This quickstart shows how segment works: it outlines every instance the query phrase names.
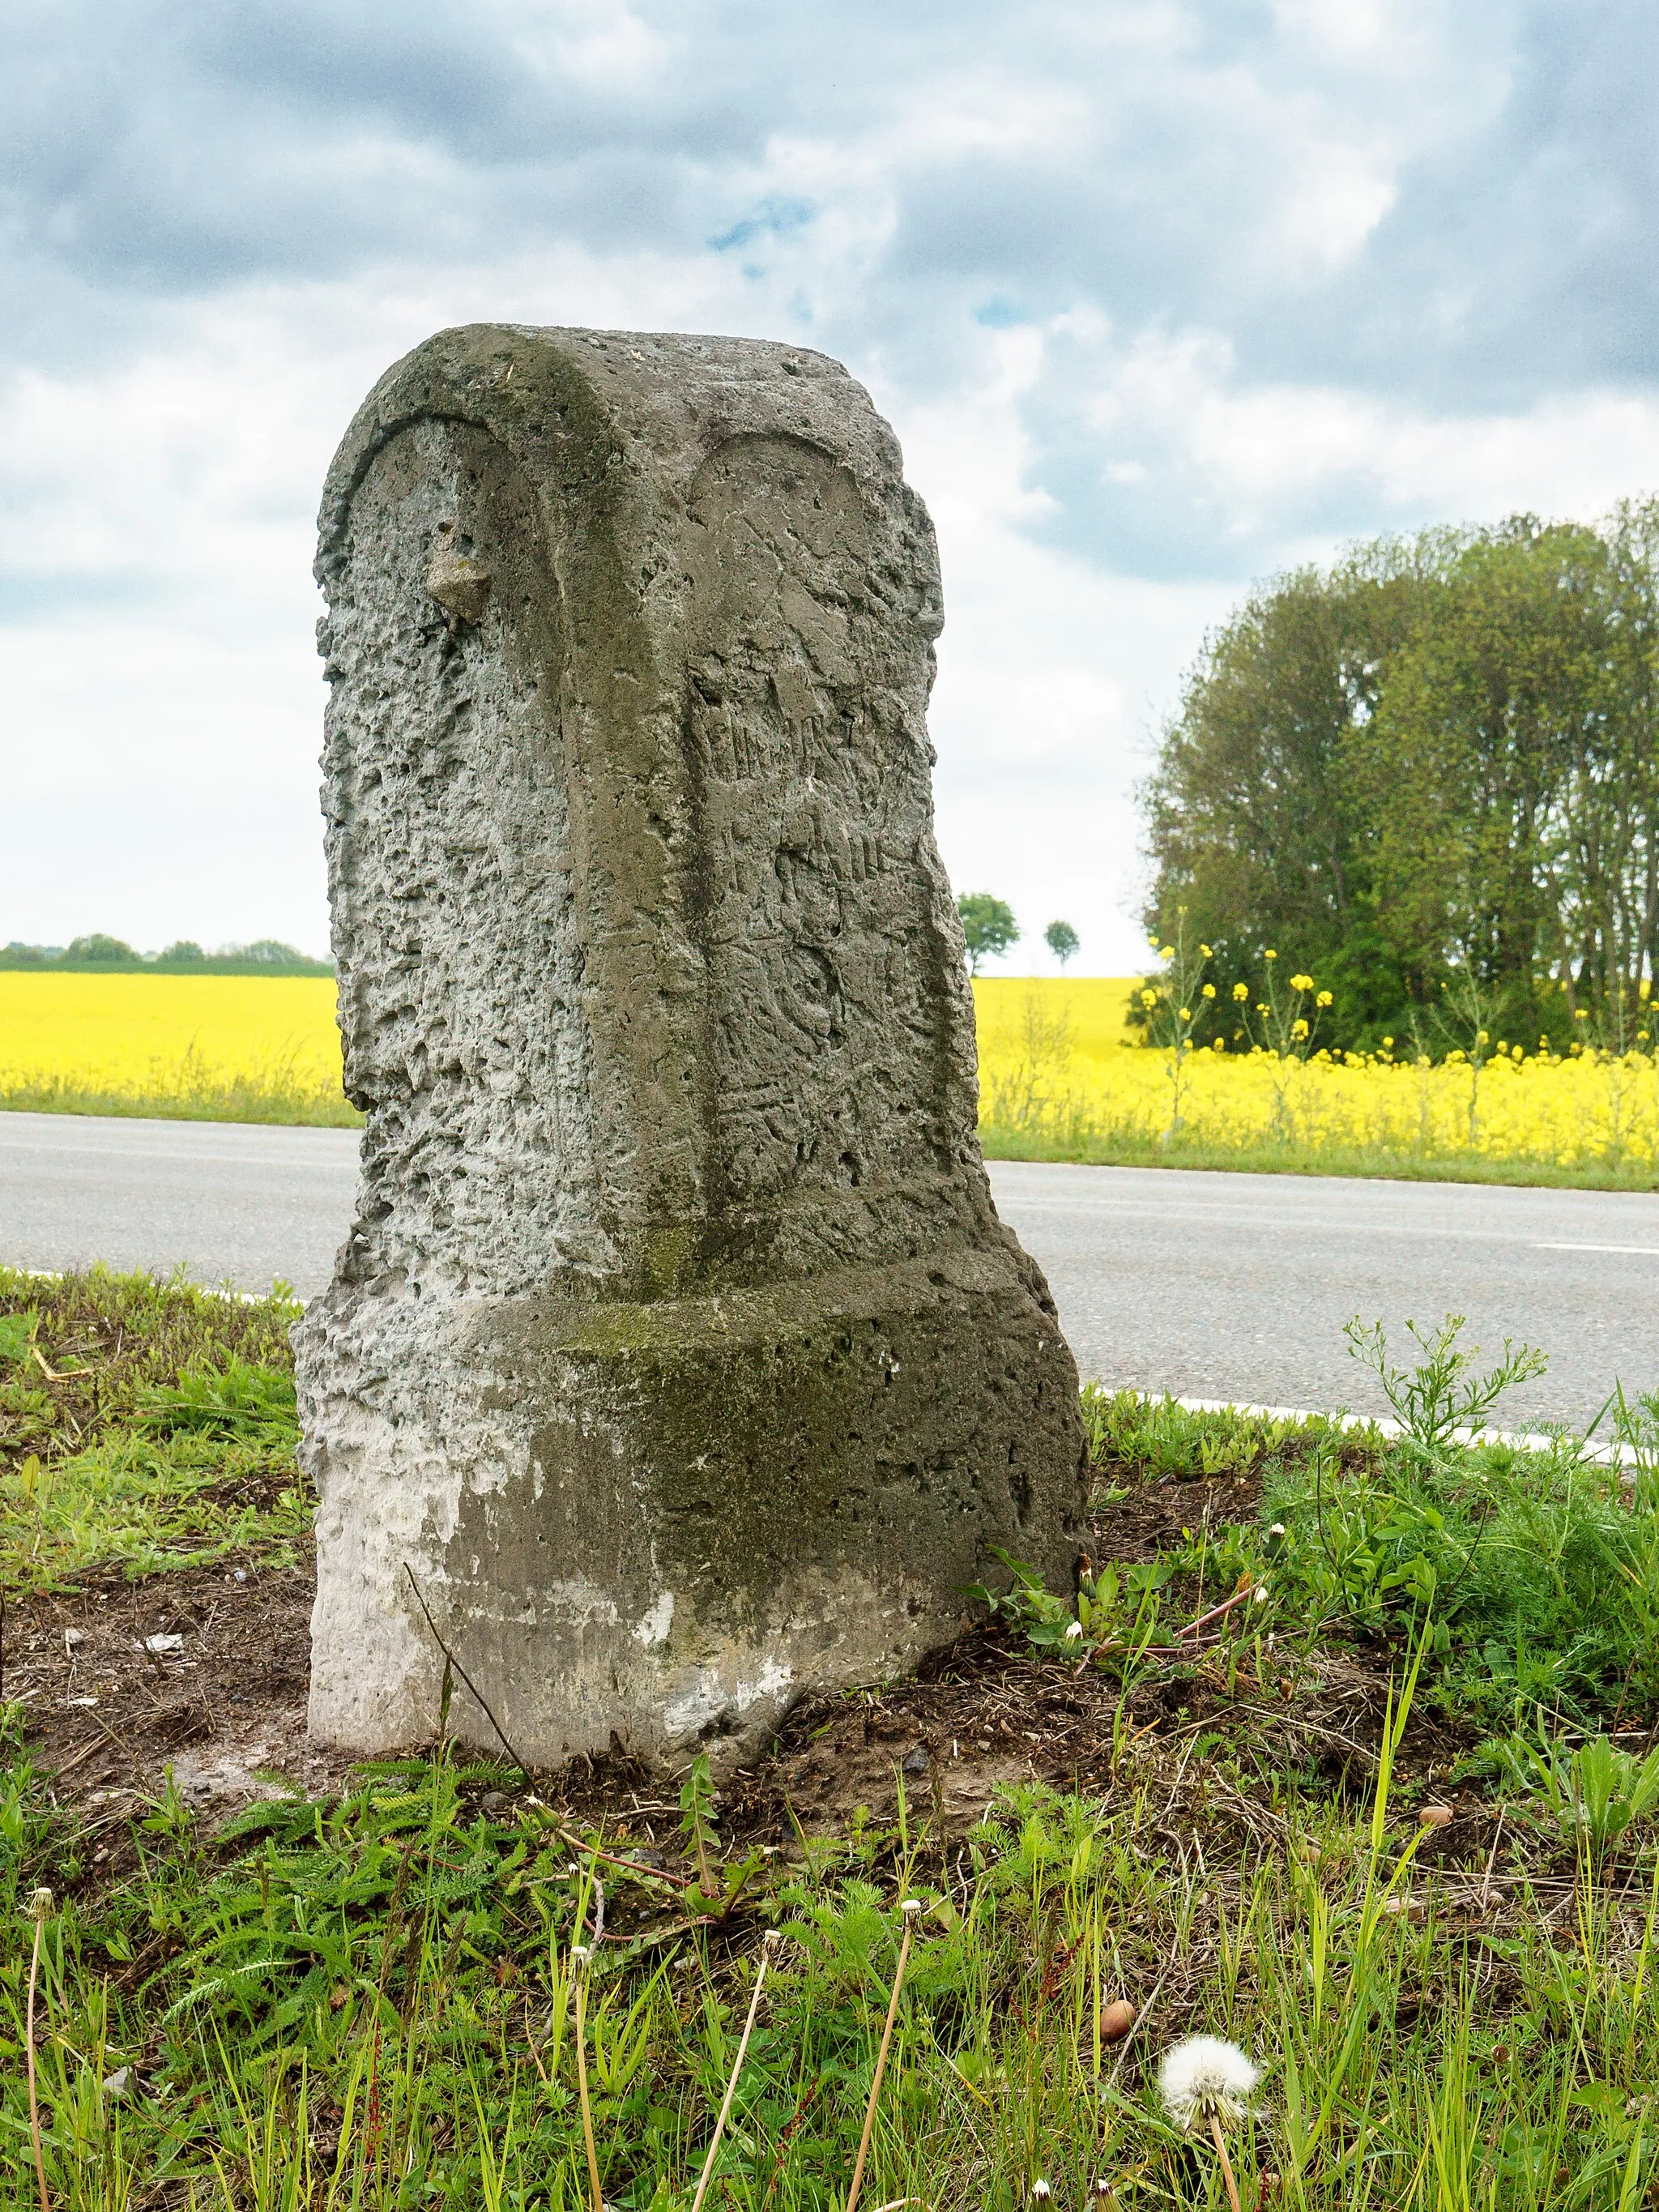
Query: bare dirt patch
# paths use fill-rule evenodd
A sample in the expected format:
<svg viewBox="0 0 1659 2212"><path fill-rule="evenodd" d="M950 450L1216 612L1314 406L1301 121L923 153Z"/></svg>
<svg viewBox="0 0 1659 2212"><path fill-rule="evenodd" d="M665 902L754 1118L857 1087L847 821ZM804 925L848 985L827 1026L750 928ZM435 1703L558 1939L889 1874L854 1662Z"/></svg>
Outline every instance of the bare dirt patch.
<svg viewBox="0 0 1659 2212"><path fill-rule="evenodd" d="M127 1580L118 1565L80 1577L74 1587L10 1600L4 1613L4 1694L22 1703L27 1740L61 1808L77 1812L106 1838L87 1859L88 1875L106 1878L130 1856L121 1841L131 1814L164 1789L169 1767L179 1794L204 1812L225 1811L286 1786L322 1792L343 1780L347 1763L309 1743L304 1731L312 1578L309 1570L213 1566Z"/></svg>
<svg viewBox="0 0 1659 2212"><path fill-rule="evenodd" d="M1102 1797L1156 1777L1170 1832L1227 1829L1262 1838L1278 1826L1270 1777L1288 1771L1360 1795L1370 1786L1395 1654L1353 1646L1224 1668L1219 1660L1146 1667L1128 1683L1098 1668L1031 1655L1012 1632L994 1623L964 1638L905 1680L799 1703L765 1759L726 1778L719 1795L725 1846L759 1844L793 1856L816 1838L843 1834L861 1818L890 1828L901 1810L943 1841L981 1819L1000 1786L1036 1781ZM173 1787L211 1820L255 1797L294 1790L324 1795L345 1784L351 1761L311 1743L304 1731L313 1577L308 1559L291 1569L226 1565L126 1580L118 1566L81 1577L75 1587L11 1601L4 1622L5 1693L23 1701L31 1746L64 1809L78 1809L111 1839L87 1872L94 1880L114 1873L115 1831L138 1800ZM679 1780L617 1753L535 1780L542 1802L653 1849L677 1847ZM1095 1559L1148 1559L1189 1531L1251 1511L1255 1483L1226 1479L1133 1484L1092 1527ZM1402 1747L1401 1778L1408 1796L1430 1790L1453 1804L1454 1822L1429 1838L1425 1863L1476 1864L1487 1849L1491 1813L1474 1793L1449 1794L1443 1778L1464 1741L1419 1712Z"/></svg>

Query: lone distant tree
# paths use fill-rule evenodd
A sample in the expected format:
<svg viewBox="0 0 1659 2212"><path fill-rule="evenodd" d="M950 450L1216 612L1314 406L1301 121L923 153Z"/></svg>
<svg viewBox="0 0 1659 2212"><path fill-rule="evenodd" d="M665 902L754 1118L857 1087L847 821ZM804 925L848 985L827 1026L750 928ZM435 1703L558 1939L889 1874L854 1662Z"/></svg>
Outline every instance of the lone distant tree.
<svg viewBox="0 0 1659 2212"><path fill-rule="evenodd" d="M957 901L972 974L978 975L981 959L1001 957L1019 939L1020 933L1011 907L987 891L960 895Z"/></svg>
<svg viewBox="0 0 1659 2212"><path fill-rule="evenodd" d="M1074 928L1065 920L1054 920L1048 924L1044 933L1044 941L1064 970L1069 960L1079 950L1079 939Z"/></svg>

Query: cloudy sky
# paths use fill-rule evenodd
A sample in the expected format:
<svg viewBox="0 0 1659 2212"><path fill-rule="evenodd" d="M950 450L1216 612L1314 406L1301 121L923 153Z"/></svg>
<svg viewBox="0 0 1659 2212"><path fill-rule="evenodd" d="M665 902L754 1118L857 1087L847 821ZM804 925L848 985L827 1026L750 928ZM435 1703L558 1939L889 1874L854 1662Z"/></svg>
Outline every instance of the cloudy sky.
<svg viewBox="0 0 1659 2212"><path fill-rule="evenodd" d="M934 708L940 841L955 883L1010 898L1031 943L1056 914L1079 928L1086 969L1121 973L1139 945L1134 785L1204 632L1255 579L1378 531L1530 509L1584 517L1659 484L1659 10L1620 0L0 0L0 605L6 626L0 937L51 941L103 927L151 948L176 935L327 941L315 774L322 689L313 648L312 521L325 464L357 401L386 363L441 325L484 319L749 333L812 344L845 359L894 422L941 537L948 617Z"/></svg>

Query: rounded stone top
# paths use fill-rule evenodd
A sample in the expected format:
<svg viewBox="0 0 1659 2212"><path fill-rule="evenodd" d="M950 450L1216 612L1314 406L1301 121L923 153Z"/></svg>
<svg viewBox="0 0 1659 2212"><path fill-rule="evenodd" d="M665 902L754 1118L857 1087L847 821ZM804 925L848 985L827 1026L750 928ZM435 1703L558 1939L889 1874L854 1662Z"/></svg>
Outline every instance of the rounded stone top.
<svg viewBox="0 0 1659 2212"><path fill-rule="evenodd" d="M754 434L799 439L840 460L866 487L902 494L902 456L896 437L865 390L836 360L810 349L755 338L480 323L438 332L393 364L379 380L353 418L325 479L319 517L319 578L337 560L355 488L386 441L416 422L437 418L473 422L501 441L526 472L593 492L611 478L647 480L670 496L683 496L708 454L732 438Z"/></svg>

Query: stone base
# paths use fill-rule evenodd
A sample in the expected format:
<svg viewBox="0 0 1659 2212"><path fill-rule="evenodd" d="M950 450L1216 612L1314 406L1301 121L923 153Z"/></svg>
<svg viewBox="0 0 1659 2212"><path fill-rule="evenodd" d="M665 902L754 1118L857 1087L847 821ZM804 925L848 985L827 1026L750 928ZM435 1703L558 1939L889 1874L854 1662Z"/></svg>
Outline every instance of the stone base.
<svg viewBox="0 0 1659 2212"><path fill-rule="evenodd" d="M438 1725L444 1658L415 1594L521 1757L542 1766L613 1745L652 1759L708 1748L729 1759L759 1750L800 1691L870 1681L912 1665L971 1618L965 1585L999 1577L999 1548L1064 1585L1073 1571L1086 1489L1074 1370L1039 1273L1005 1231L1006 1243L701 1297L629 1304L561 1299L469 1299L338 1280L297 1331L308 1462L320 1492L311 1727L326 1742L370 1753L430 1738ZM500 1750L491 1721L457 1680L449 1724L465 1741Z"/></svg>

